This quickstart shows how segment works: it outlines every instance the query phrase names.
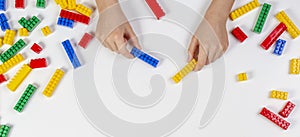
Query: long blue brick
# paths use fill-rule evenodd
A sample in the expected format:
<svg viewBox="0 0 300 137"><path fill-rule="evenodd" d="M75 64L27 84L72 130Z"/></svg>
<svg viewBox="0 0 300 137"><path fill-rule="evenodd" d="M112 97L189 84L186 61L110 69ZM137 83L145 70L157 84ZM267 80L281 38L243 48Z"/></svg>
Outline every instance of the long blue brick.
<svg viewBox="0 0 300 137"><path fill-rule="evenodd" d="M69 40L65 40L67 41L62 42L62 44L68 56L70 61L75 69L81 66L80 62L71 44Z"/></svg>
<svg viewBox="0 0 300 137"><path fill-rule="evenodd" d="M133 47L130 53L134 56L140 59L150 65L156 68L159 62L159 60L158 60L153 57L149 55L134 47Z"/></svg>
<svg viewBox="0 0 300 137"><path fill-rule="evenodd" d="M276 43L276 46L274 50L273 54L275 54L279 56L282 55L283 52L285 47L286 41L281 39L278 39Z"/></svg>
<svg viewBox="0 0 300 137"><path fill-rule="evenodd" d="M58 20L57 24L59 25L68 27L73 28L74 24L74 22L75 21L64 18L60 18L62 17L58 18Z"/></svg>
<svg viewBox="0 0 300 137"><path fill-rule="evenodd" d="M6 11L6 0L0 0L0 10L5 11Z"/></svg>

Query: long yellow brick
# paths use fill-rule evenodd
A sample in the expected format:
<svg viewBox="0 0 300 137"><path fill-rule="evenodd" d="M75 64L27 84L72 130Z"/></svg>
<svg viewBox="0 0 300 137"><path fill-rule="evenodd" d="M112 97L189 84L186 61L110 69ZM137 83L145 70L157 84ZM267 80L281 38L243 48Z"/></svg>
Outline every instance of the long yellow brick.
<svg viewBox="0 0 300 137"><path fill-rule="evenodd" d="M89 17L92 13L93 12L92 9L89 8L81 4L79 4L77 5L75 10L80 13Z"/></svg>
<svg viewBox="0 0 300 137"><path fill-rule="evenodd" d="M5 73L18 64L24 60L24 57L20 54L19 54L15 55L15 56L4 63L0 65L0 74L4 74Z"/></svg>
<svg viewBox="0 0 300 137"><path fill-rule="evenodd" d="M283 100L287 100L288 98L288 92L279 91L277 90L273 90L272 92L271 90L270 98L278 99Z"/></svg>
<svg viewBox="0 0 300 137"><path fill-rule="evenodd" d="M197 63L198 62L194 59L190 62L172 78L175 83L179 83L186 75L192 71Z"/></svg>
<svg viewBox="0 0 300 137"><path fill-rule="evenodd" d="M43 94L47 97L51 97L53 94L55 90L62 78L64 74L64 71L60 69L57 69L51 78L43 92Z"/></svg>
<svg viewBox="0 0 300 137"><path fill-rule="evenodd" d="M230 19L233 20L234 20L251 11L256 8L260 6L260 4L258 0L254 0L241 7L235 10L230 13Z"/></svg>
<svg viewBox="0 0 300 137"><path fill-rule="evenodd" d="M7 88L14 92L24 80L30 73L32 69L26 64L24 64L21 68L15 75L7 85Z"/></svg>
<svg viewBox="0 0 300 137"><path fill-rule="evenodd" d="M288 33L290 34L293 39L297 38L300 34L300 30L299 29L294 23L288 16L284 11L280 11L276 16L276 17L279 21L284 23L286 25Z"/></svg>

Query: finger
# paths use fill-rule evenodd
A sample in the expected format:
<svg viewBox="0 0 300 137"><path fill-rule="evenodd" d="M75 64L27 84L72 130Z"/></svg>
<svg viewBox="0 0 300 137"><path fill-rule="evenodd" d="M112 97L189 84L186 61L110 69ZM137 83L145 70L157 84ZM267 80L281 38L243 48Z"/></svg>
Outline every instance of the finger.
<svg viewBox="0 0 300 137"><path fill-rule="evenodd" d="M197 39L193 36L193 38L191 40L188 51L188 62L190 62L195 55L197 48L198 50L199 43Z"/></svg>
<svg viewBox="0 0 300 137"><path fill-rule="evenodd" d="M121 54L126 57L130 59L134 58L133 55L131 55L127 49L126 44L127 46L127 40L126 39L120 40L121 39L117 40L116 39L115 44L118 48L118 53Z"/></svg>
<svg viewBox="0 0 300 137"><path fill-rule="evenodd" d="M124 47L120 49L119 53L123 55L123 56L127 58L132 59L135 57L131 54L130 53L125 46Z"/></svg>
<svg viewBox="0 0 300 137"><path fill-rule="evenodd" d="M207 61L207 55L205 51L202 46L199 46L199 52L197 60L197 63L194 69L194 71L200 71L205 65Z"/></svg>
<svg viewBox="0 0 300 137"><path fill-rule="evenodd" d="M118 51L118 49L114 42L114 40L107 40L107 45L108 43L107 49L108 47L111 51L116 52Z"/></svg>
<svg viewBox="0 0 300 137"><path fill-rule="evenodd" d="M131 27L130 26L129 24L126 30L127 32L125 36L127 40L130 40L131 44L135 47L141 50L142 48L135 33Z"/></svg>

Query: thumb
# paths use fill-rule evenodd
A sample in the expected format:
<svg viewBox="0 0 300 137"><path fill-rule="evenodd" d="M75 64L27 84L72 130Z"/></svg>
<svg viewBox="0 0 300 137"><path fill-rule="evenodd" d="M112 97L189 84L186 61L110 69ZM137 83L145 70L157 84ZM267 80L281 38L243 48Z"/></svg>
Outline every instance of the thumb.
<svg viewBox="0 0 300 137"><path fill-rule="evenodd" d="M129 44L130 43L135 47L141 50L142 49L137 37L135 33L131 27L129 27L131 26L127 27L127 30L126 39L129 40Z"/></svg>

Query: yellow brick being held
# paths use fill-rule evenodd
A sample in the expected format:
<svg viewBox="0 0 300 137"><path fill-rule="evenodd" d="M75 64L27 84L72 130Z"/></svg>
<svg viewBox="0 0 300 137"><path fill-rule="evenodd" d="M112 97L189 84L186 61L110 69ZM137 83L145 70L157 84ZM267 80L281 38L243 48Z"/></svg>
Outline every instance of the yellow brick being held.
<svg viewBox="0 0 300 137"><path fill-rule="evenodd" d="M300 74L300 59L293 59L291 60L290 61L290 74L292 74L296 75Z"/></svg>
<svg viewBox="0 0 300 137"><path fill-rule="evenodd" d="M24 57L20 54L18 54L16 55L4 63L0 65L0 74L4 74L5 73L15 66L17 65L24 60Z"/></svg>
<svg viewBox="0 0 300 137"><path fill-rule="evenodd" d="M293 39L297 38L300 34L300 30L297 27L293 22L284 11L280 11L276 16L276 17L278 20L286 25L288 33L290 34Z"/></svg>
<svg viewBox="0 0 300 137"><path fill-rule="evenodd" d="M21 68L15 75L7 85L7 88L14 92L24 80L30 73L32 69L26 64L24 64Z"/></svg>
<svg viewBox="0 0 300 137"><path fill-rule="evenodd" d="M194 59L190 62L172 78L175 83L179 83L186 75L192 71L197 63L198 62Z"/></svg>
<svg viewBox="0 0 300 137"><path fill-rule="evenodd" d="M69 0L67 2L68 4L67 8L71 10L77 9L76 8L76 0Z"/></svg>
<svg viewBox="0 0 300 137"><path fill-rule="evenodd" d="M92 13L93 12L92 9L89 8L81 4L79 4L77 5L75 10L80 13L87 16L90 16Z"/></svg>
<svg viewBox="0 0 300 137"><path fill-rule="evenodd" d="M64 71L60 69L57 69L51 78L49 82L43 92L43 94L47 97L51 97L53 95L54 91L58 85L62 78L64 74Z"/></svg>
<svg viewBox="0 0 300 137"><path fill-rule="evenodd" d="M283 100L287 100L288 98L288 92L285 92L276 90L272 90L270 96L270 98L278 99Z"/></svg>
<svg viewBox="0 0 300 137"><path fill-rule="evenodd" d="M16 33L14 30L6 30L5 35L3 40L3 44L13 45Z"/></svg>
<svg viewBox="0 0 300 137"><path fill-rule="evenodd" d="M241 73L237 75L237 80L241 82L241 81L245 81L249 78L247 78L247 74L245 73Z"/></svg>
<svg viewBox="0 0 300 137"><path fill-rule="evenodd" d="M252 0L254 1L250 2L247 4L235 10L230 13L230 19L233 20L234 20L247 13L256 8L260 6L260 2L259 4L258 0Z"/></svg>
<svg viewBox="0 0 300 137"><path fill-rule="evenodd" d="M45 26L45 27L41 29L42 32L44 36L47 36L51 34L52 32L49 26Z"/></svg>

